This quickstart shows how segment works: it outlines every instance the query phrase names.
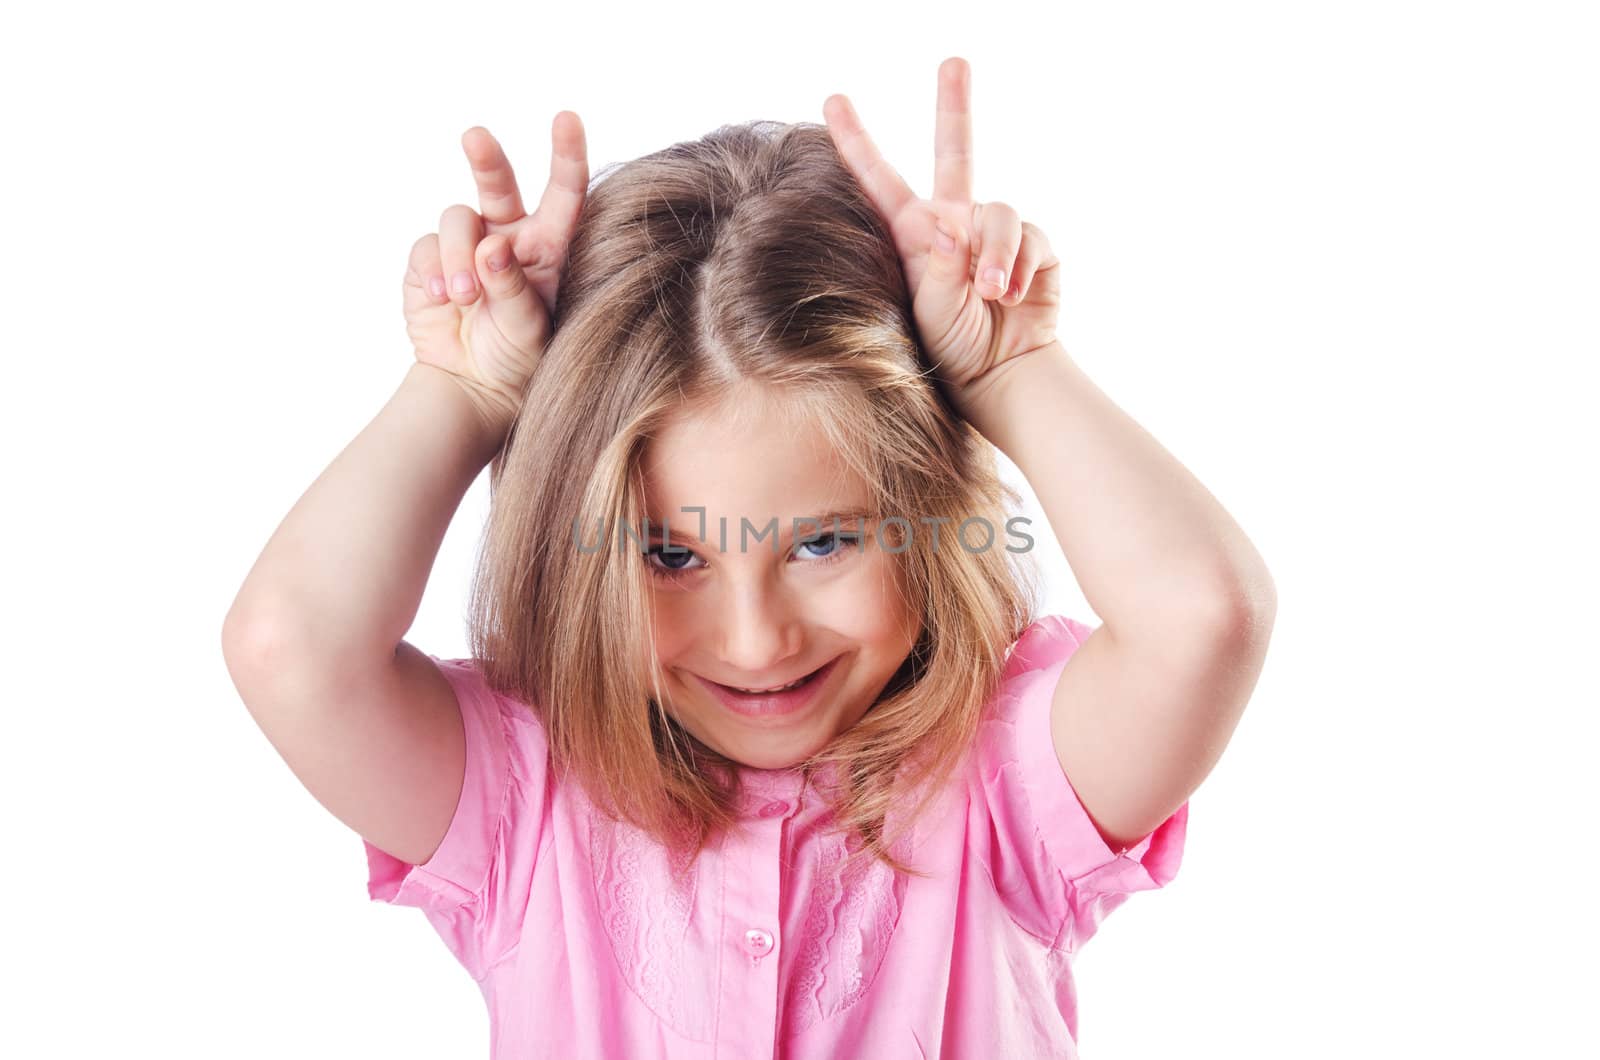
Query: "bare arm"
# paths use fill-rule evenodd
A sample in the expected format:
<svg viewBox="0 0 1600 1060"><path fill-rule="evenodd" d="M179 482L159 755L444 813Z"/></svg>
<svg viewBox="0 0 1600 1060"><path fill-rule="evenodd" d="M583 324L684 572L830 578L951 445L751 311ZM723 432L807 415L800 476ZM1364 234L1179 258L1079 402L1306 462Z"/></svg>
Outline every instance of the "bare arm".
<svg viewBox="0 0 1600 1060"><path fill-rule="evenodd" d="M402 640L416 613L442 538L468 487L500 448L523 400L522 394L551 334L550 314L568 246L584 201L588 177L584 132L576 114L563 110L552 121L551 175L536 213L526 215L515 175L499 143L480 126L467 130L461 141L477 185L482 214L458 203L443 211L438 230L415 241L402 285L405 320L416 358L389 402L297 501L252 568L223 623L223 650L230 673L251 714L300 780L323 805L373 845L414 865L428 861L448 833L466 776L465 731L452 687L425 654Z"/></svg>
<svg viewBox="0 0 1600 1060"><path fill-rule="evenodd" d="M1206 636L1266 608L1273 599L1272 579L1254 546L1212 494L1164 447L1095 385L1057 342L996 367L978 397L956 396L963 415L1019 468L1038 497L1080 587L1105 626L1122 636L1169 635L1186 628Z"/></svg>
<svg viewBox="0 0 1600 1060"><path fill-rule="evenodd" d="M1180 807L1216 765L1239 721L1262 669L1277 605L1273 581L1254 546L1214 497L1168 452L1089 380L1056 342L1002 365L979 401L967 403L963 411L981 432L1018 465L1039 499L1085 594L1103 624L1066 662L1053 698L1052 733L1058 759L1109 846L1120 851L1147 834Z"/></svg>
<svg viewBox="0 0 1600 1060"><path fill-rule="evenodd" d="M458 383L436 367L418 362L410 367L390 401L309 487L273 534L243 584L228 616L231 626L242 615L290 622L302 647L341 666L387 662L414 618L442 538L467 489L501 445L508 424L496 425L480 414Z"/></svg>
<svg viewBox="0 0 1600 1060"><path fill-rule="evenodd" d="M465 756L460 711L448 684L425 654L401 641L416 612L443 535L465 492L502 442L505 428L481 413L455 378L429 364L413 363L389 403L314 482L278 527L247 577L223 624L223 648L229 671L250 713L302 783L324 806L374 845L414 864L426 861L446 832L459 796Z"/></svg>

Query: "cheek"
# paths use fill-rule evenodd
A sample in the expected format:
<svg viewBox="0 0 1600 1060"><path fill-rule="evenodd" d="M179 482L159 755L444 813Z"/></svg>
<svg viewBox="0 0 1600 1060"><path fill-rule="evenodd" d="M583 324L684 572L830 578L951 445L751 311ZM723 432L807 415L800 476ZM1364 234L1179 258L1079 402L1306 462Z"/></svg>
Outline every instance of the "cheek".
<svg viewBox="0 0 1600 1060"><path fill-rule="evenodd" d="M650 607L652 634L657 655L662 664L670 666L675 658L682 653L689 637L690 623L685 601L681 594L657 593L652 596Z"/></svg>
<svg viewBox="0 0 1600 1060"><path fill-rule="evenodd" d="M672 666L690 643L690 625L670 607L657 609L651 616L651 630L656 641L656 656L663 666Z"/></svg>
<svg viewBox="0 0 1600 1060"><path fill-rule="evenodd" d="M899 646L914 629L915 620L900 590L901 581L898 563L891 555L878 551L865 554L852 577L840 581L838 597L833 601L834 627L862 642L887 649Z"/></svg>

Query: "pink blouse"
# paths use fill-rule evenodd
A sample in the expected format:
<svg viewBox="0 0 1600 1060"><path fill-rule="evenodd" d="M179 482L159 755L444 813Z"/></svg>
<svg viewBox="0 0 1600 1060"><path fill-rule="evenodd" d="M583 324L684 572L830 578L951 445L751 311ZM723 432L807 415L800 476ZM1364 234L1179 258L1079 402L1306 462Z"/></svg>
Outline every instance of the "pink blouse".
<svg viewBox="0 0 1600 1060"><path fill-rule="evenodd" d="M688 882L673 887L660 848L637 830L596 814L580 790L553 783L544 729L527 706L488 690L471 660L433 658L456 690L464 721L468 767L457 809L442 844L426 864L413 867L366 843L371 899L420 908L483 992L490 1019L491 1058L593 1058L1076 1057L1077 1018L1072 956L1131 892L1160 888L1176 876L1184 844L1188 803L1126 852L1110 850L1080 803L1055 756L1050 726L1052 692L1066 660L1092 630L1073 619L1050 615L1029 627L1014 646L968 762L893 853L931 876L903 877L874 861L841 880L828 870L847 852L842 836L822 834L825 809L797 770L741 770L747 827L707 846Z"/></svg>

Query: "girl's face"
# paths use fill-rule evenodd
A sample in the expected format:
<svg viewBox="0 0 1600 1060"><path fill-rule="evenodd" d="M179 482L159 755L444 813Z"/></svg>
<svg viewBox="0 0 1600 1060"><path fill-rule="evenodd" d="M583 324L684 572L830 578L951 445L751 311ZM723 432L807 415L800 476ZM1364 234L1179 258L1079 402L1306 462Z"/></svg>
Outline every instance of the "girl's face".
<svg viewBox="0 0 1600 1060"><path fill-rule="evenodd" d="M645 564L653 586L651 609L663 706L695 737L728 758L758 769L783 769L797 764L859 721L910 653L921 625L904 602L897 559L878 545L872 520L841 513L836 534L831 514L868 508L869 486L835 452L819 428L773 395L749 386L714 411L680 414L648 447L642 459L650 533ZM772 690L825 668L802 688L803 705L789 712L752 717L736 707L757 710L773 701L733 690ZM662 537L661 521L669 523L671 544Z"/></svg>

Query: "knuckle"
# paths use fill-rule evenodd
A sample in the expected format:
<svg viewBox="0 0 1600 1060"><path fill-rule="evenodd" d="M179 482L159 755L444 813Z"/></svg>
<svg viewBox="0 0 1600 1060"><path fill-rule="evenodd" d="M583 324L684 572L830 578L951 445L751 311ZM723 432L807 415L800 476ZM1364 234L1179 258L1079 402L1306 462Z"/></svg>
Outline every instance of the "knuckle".
<svg viewBox="0 0 1600 1060"><path fill-rule="evenodd" d="M527 268L538 269L546 266L550 261L551 257L546 246L541 243L535 243L528 248L527 259L524 263Z"/></svg>

